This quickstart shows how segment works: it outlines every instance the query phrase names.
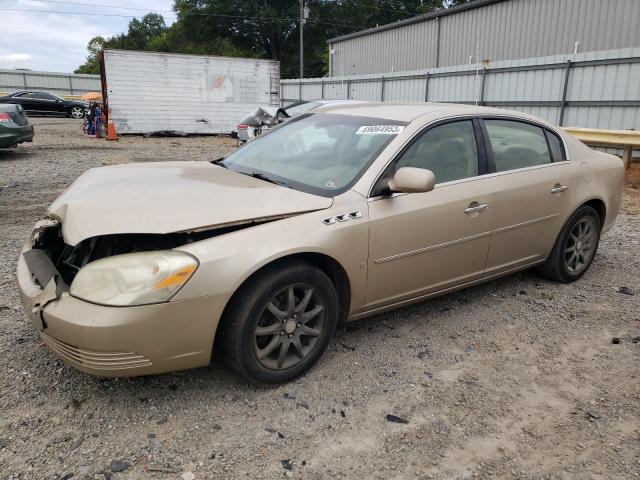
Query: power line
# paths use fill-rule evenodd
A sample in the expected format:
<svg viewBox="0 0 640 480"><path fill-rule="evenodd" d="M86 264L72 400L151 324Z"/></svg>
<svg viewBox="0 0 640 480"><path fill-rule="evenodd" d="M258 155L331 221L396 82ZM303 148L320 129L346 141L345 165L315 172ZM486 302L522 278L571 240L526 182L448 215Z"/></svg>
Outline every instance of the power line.
<svg viewBox="0 0 640 480"><path fill-rule="evenodd" d="M417 8L429 6L420 1L416 2L407 1L403 0L398 1L405 6ZM421 15L435 11L440 10L440 8L433 8L424 13L410 14L411 15ZM400 11L395 9L383 8L386 10L393 11ZM340 0L336 3L341 3L346 0ZM370 5L361 4L361 5L371 7ZM374 8L382 8L384 7L372 7ZM395 1L390 3L395 4Z"/></svg>
<svg viewBox="0 0 640 480"><path fill-rule="evenodd" d="M39 0L40 2L58 4L84 6L128 10L175 14L175 10L162 10L123 6L98 4L94 3L87 3L64 0ZM358 2L354 0L346 0L353 4L362 6L364 7L412 16L414 14L397 9L382 7L378 5L370 5ZM419 6L421 5L404 2L406 5L415 6ZM195 14L199 12L192 12Z"/></svg>
<svg viewBox="0 0 640 480"><path fill-rule="evenodd" d="M69 5L85 6L103 8L120 9L125 10L144 11L148 12L169 13L175 14L174 10L158 10L146 8L111 5L77 2L72 1L54 0L37 0L40 2L45 3L49 3Z"/></svg>
<svg viewBox="0 0 640 480"><path fill-rule="evenodd" d="M204 12L179 12L179 15L212 17L223 19L234 19L281 22L295 22L297 19L286 17L263 17L239 15L216 14ZM95 16L103 16L129 18L138 18L134 15L118 14L112 13L90 12L64 11L52 10L0 8L0 11L29 12L40 13L67 14ZM114 7L106 5L76 3L72 2L64 2L60 1L59 3L63 3L96 7L101 8L117 8L141 10L151 13L172 13L172 15L165 17L175 20L179 18L174 11L141 9L130 7ZM307 19L307 23L313 23L326 25L363 28L370 28L367 26L338 22L328 22L311 19Z"/></svg>
<svg viewBox="0 0 640 480"><path fill-rule="evenodd" d="M178 12L182 15L193 16L200 16L224 19L231 19L280 22L294 23L296 19L285 17L263 17L240 15L235 15L215 14L203 12ZM119 14L111 13L89 12L66 11L52 10L0 8L0 11L8 11L30 13L70 14L75 15L100 16L131 18L138 18L134 15ZM327 22L311 19L307 19L308 24L309 23L355 28L370 28L367 26L357 25L349 23L331 22ZM174 11L172 16L166 17L176 20L178 19ZM102 7L96 4L90 5L96 7ZM105 5L104 8L114 8ZM163 11L154 11L157 13ZM120 7L123 8L130 8L128 7Z"/></svg>
<svg viewBox="0 0 640 480"><path fill-rule="evenodd" d="M47 3L82 6L102 8L116 9L138 11L161 13L169 13L175 16L176 12L172 10L158 10L135 7L120 6L91 3L77 2L65 0L38 0L45 3ZM397 9L388 8L377 5L369 5L353 0L346 0L353 4L372 9L410 16L416 15L415 14ZM181 12L179 13L198 15L205 15L207 12ZM331 22L322 22L316 21L316 23L336 24ZM357 26L360 28L369 28L364 26ZM307 19L308 21L313 22L313 19ZM351 24L343 24L346 25L353 25Z"/></svg>
<svg viewBox="0 0 640 480"><path fill-rule="evenodd" d="M398 14L406 15L410 16L419 15L421 14L416 14L408 12L403 11L399 9L393 9L382 7L378 5L369 5L358 2L354 0L346 0L348 1L352 4L354 5L358 5L369 8L379 10L390 12Z"/></svg>
<svg viewBox="0 0 640 480"><path fill-rule="evenodd" d="M0 8L0 11L7 11L29 13L41 13L64 14L84 15L93 16L105 16L114 17L133 18L137 18L133 15L117 14L110 13L88 12L61 11L46 10L34 9L26 9L4 8Z"/></svg>

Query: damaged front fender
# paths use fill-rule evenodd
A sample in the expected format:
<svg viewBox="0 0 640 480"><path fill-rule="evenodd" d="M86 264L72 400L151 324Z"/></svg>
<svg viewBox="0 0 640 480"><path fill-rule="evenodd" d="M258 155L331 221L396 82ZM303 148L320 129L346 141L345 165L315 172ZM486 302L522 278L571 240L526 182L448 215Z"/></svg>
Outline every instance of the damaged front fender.
<svg viewBox="0 0 640 480"><path fill-rule="evenodd" d="M49 303L59 298L63 293L68 291L69 287L44 251L36 249L24 249L18 264L18 281L21 286L22 300L33 324L40 332L46 327L42 312Z"/></svg>

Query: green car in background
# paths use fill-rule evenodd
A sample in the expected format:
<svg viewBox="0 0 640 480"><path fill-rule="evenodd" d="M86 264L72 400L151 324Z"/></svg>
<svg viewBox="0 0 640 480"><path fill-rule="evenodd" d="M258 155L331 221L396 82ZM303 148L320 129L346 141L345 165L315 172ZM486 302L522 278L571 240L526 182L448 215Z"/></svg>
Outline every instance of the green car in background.
<svg viewBox="0 0 640 480"><path fill-rule="evenodd" d="M17 104L0 104L0 148L4 148L16 145L20 143L33 141L34 129L31 121L28 117L23 107Z"/></svg>

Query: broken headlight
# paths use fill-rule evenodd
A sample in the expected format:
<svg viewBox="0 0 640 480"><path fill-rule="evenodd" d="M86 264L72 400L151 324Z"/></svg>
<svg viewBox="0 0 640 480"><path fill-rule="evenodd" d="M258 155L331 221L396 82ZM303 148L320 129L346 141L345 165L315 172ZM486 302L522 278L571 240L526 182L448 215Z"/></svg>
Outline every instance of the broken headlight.
<svg viewBox="0 0 640 480"><path fill-rule="evenodd" d="M188 281L198 266L197 260L187 253L171 250L133 253L118 255L101 259L87 264L76 274L70 289L70 294L74 297L94 303L112 306L129 306L156 303L167 301Z"/></svg>

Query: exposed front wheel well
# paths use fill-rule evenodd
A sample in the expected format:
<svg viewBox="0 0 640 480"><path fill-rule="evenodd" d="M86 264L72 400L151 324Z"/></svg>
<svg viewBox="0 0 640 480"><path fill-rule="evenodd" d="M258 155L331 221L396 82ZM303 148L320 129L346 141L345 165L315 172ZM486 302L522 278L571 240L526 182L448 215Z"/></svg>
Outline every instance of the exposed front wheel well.
<svg viewBox="0 0 640 480"><path fill-rule="evenodd" d="M235 295L240 290L258 274L266 269L272 268L277 265L294 261L302 261L314 266L324 272L332 282L337 293L339 305L339 314L338 323L345 323L349 316L351 301L351 287L349 279L343 267L334 259L328 255L312 252L304 252L285 256L277 259L263 266L248 277L236 291ZM232 303L233 295L227 304L227 307ZM227 308L225 308L222 317L224 318Z"/></svg>
<svg viewBox="0 0 640 480"><path fill-rule="evenodd" d="M315 253L301 253L281 258L275 261L285 261L293 259L297 259L305 261L315 266L324 272L331 280L336 290L338 296L339 306L339 315L338 322L343 323L347 321L349 315L351 303L351 287L349 279L343 267L333 258L323 254Z"/></svg>

